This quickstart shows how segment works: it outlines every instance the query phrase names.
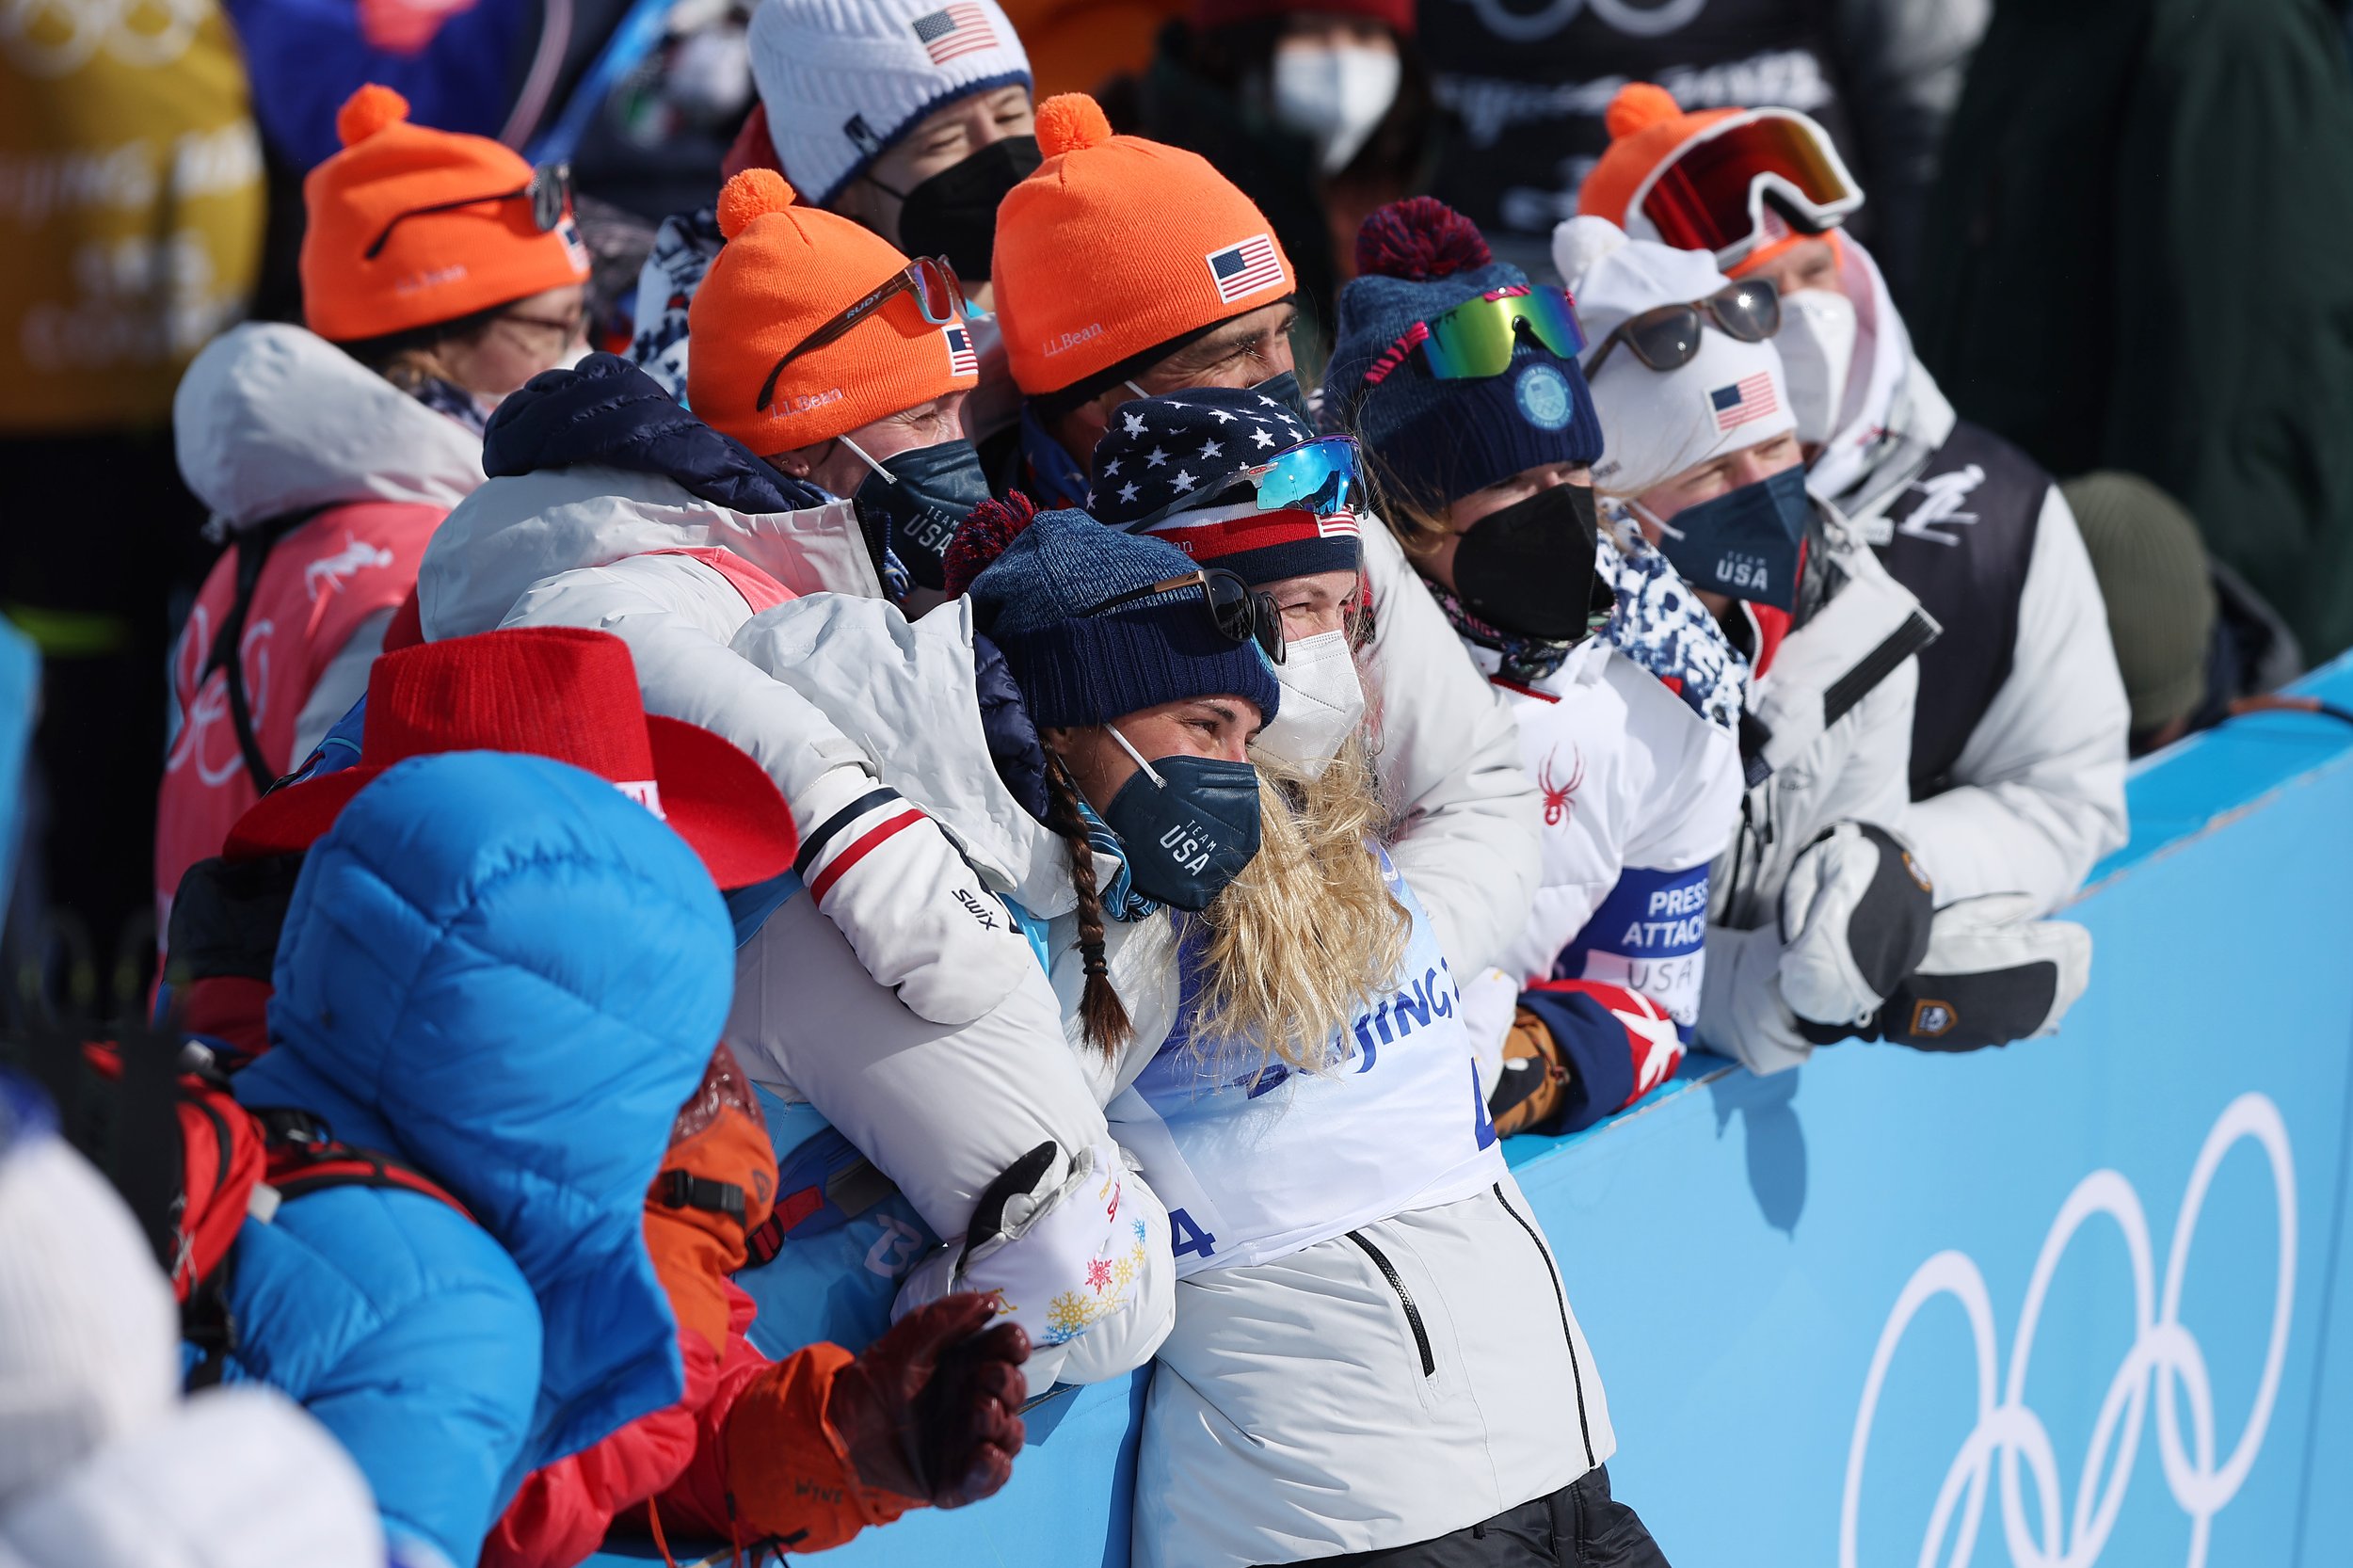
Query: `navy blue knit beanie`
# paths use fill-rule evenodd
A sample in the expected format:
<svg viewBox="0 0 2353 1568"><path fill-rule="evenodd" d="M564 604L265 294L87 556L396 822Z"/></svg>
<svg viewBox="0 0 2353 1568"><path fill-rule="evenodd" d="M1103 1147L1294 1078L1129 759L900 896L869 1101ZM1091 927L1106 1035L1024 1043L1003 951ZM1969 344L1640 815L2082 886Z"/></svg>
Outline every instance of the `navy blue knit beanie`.
<svg viewBox="0 0 2353 1568"><path fill-rule="evenodd" d="M1382 486L1435 511L1470 492L1535 467L1558 463L1593 463L1603 452L1600 425L1580 367L1522 336L1508 370L1489 378L1442 380L1433 377L1417 353L1369 388L1363 376L1408 329L1466 301L1529 282L1518 267L1496 262L1474 224L1433 198L1413 198L1380 208L1366 220L1357 241L1358 276L1344 286L1337 305L1337 338L1324 381L1323 417L1328 424L1355 433Z"/></svg>
<svg viewBox="0 0 2353 1568"><path fill-rule="evenodd" d="M1222 695L1246 698L1269 720L1278 710L1280 689L1272 666L1254 640L1234 643L1217 629L1200 587L1184 587L1096 613L1096 607L1123 593L1197 571L1198 565L1169 544L1109 528L1076 508L1032 513L1025 497L985 504L961 523L947 564L951 584L966 581L979 629L1000 648L1036 726L1095 726L1160 703Z"/></svg>

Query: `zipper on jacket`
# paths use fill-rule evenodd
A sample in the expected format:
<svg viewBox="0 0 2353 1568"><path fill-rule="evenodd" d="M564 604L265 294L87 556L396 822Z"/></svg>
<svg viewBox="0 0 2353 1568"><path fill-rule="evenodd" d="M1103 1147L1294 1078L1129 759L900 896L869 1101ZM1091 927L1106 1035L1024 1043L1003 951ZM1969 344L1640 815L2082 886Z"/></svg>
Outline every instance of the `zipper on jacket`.
<svg viewBox="0 0 2353 1568"><path fill-rule="evenodd" d="M1421 1316L1413 1296L1390 1260L1377 1246L1359 1232L1347 1232L1347 1239L1358 1246L1376 1266L1399 1298L1418 1352L1423 1376L1434 1377L1435 1364L1433 1349ZM1580 1386L1580 1420L1582 1416L1581 1384Z"/></svg>
<svg viewBox="0 0 2353 1568"><path fill-rule="evenodd" d="M1509 1202L1498 1181L1492 1189L1499 1203L1527 1234L1543 1259L1555 1288L1557 1304L1570 1359L1580 1426L1580 1434L1590 1469L1596 1465L1582 1387L1581 1370L1565 1303L1565 1293L1556 1263L1535 1228Z"/></svg>

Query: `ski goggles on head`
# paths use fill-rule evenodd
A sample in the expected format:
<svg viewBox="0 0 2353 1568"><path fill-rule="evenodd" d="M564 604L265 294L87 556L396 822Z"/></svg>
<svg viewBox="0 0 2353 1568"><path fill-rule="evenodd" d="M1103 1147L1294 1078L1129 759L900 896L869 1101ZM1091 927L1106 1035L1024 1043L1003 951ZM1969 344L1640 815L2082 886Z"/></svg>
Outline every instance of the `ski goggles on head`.
<svg viewBox="0 0 2353 1568"><path fill-rule="evenodd" d="M1587 344L1566 290L1546 286L1513 285L1465 302L1408 328L1362 376L1363 386L1379 385L1418 348L1426 370L1437 379L1484 378L1505 373L1523 336L1564 359L1575 360Z"/></svg>
<svg viewBox="0 0 2353 1568"><path fill-rule="evenodd" d="M944 327L966 320L964 293L957 273L945 257L914 259L859 299L837 313L780 357L762 384L755 404L756 411L765 412L770 407L780 374L793 360L840 338L900 294L911 294L927 324Z"/></svg>
<svg viewBox="0 0 2353 1568"><path fill-rule="evenodd" d="M1713 251L1721 266L1736 265L1759 246L1791 232L1766 205L1769 192L1803 232L1814 232L1835 226L1865 200L1822 127L1806 116L1785 109L1756 109L1706 127L1646 176L1628 204L1629 229L1642 238L1638 217L1668 247Z"/></svg>
<svg viewBox="0 0 2353 1568"><path fill-rule="evenodd" d="M572 184L568 163L538 166L526 184L510 190L445 201L411 209L394 215L363 253L365 259L374 260L380 254L399 223L408 219L487 203L528 200L534 224L540 232L552 232L572 208Z"/></svg>
<svg viewBox="0 0 2353 1568"><path fill-rule="evenodd" d="M1188 588L1199 589L1219 632L1237 644L1254 640L1272 664L1280 664L1285 661L1286 645L1280 610L1270 594L1254 589L1238 574L1221 568L1207 568L1122 593L1078 613L1081 616L1093 616L1153 597Z"/></svg>
<svg viewBox="0 0 2353 1568"><path fill-rule="evenodd" d="M1133 533L1178 513L1239 502L1246 486L1258 513L1298 509L1320 518L1353 513L1361 491L1360 452L1354 437L1339 435L1316 438L1277 453L1261 463L1238 471L1197 498L1182 499L1130 526Z"/></svg>
<svg viewBox="0 0 2353 1568"><path fill-rule="evenodd" d="M1757 344L1776 335L1782 320L1778 287L1768 278L1738 280L1703 300L1662 306L1629 318L1607 335L1598 353L1586 368L1588 378L1595 376L1616 347L1623 344L1646 366L1656 372L1671 372L1689 362L1698 353L1703 327L1710 325L1737 341Z"/></svg>

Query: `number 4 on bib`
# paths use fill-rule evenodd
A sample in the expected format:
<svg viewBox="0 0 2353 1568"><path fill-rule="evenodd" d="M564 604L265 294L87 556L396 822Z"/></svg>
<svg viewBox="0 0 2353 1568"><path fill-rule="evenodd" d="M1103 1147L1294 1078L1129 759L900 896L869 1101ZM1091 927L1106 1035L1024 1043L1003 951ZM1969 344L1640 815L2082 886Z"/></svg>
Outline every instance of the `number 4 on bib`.
<svg viewBox="0 0 2353 1568"><path fill-rule="evenodd" d="M1198 1226L1183 1208L1169 1211L1173 1256L1180 1256L1192 1252L1207 1259L1214 1255L1216 1237Z"/></svg>

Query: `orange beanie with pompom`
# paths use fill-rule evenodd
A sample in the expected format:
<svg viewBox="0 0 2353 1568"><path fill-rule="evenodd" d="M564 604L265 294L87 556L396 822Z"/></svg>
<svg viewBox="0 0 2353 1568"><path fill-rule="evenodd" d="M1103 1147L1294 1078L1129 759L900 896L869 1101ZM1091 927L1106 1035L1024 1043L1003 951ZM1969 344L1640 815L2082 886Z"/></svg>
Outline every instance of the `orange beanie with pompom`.
<svg viewBox="0 0 2353 1568"><path fill-rule="evenodd" d="M487 137L440 131L410 122L408 102L390 88L366 83L344 103L336 119L343 149L313 168L303 182L307 221L299 255L306 324L325 338L348 344L439 324L587 280L590 261L567 206L552 232L538 228L532 193L535 171L515 152Z"/></svg>
<svg viewBox="0 0 2353 1568"><path fill-rule="evenodd" d="M1196 153L1132 136L1115 136L1094 99L1075 92L1048 99L1036 111L1036 134L1044 162L1004 198L1000 209L992 270L996 307L1015 380L1031 396L1063 391L1176 339L1285 298L1296 291L1295 277L1270 223L1251 200Z"/></svg>
<svg viewBox="0 0 2353 1568"><path fill-rule="evenodd" d="M702 421L764 456L818 443L977 383L977 365L966 322L930 323L913 293L898 292L839 338L793 358L777 375L764 408L760 395L783 357L908 265L907 258L871 230L827 211L796 203L794 190L776 169L748 168L730 178L720 194L715 215L725 242L689 307L688 401Z"/></svg>

